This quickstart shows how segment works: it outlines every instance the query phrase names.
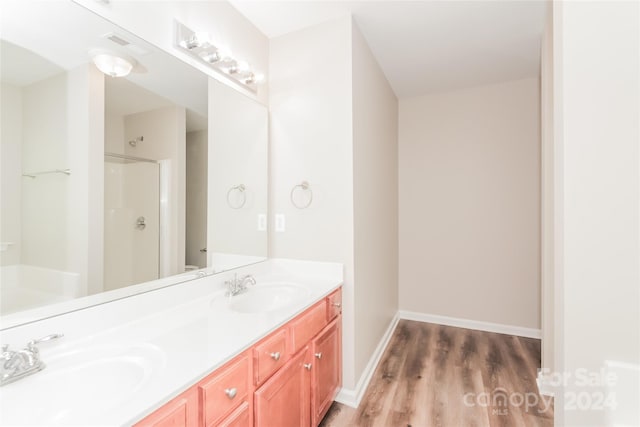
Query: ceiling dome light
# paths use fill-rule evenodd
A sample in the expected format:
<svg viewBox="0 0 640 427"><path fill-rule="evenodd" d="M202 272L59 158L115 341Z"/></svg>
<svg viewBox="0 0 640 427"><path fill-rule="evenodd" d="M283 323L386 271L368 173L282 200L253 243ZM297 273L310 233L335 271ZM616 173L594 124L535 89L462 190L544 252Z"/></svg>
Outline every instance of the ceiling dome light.
<svg viewBox="0 0 640 427"><path fill-rule="evenodd" d="M132 71L135 61L121 56L105 52L99 52L92 54L92 59L97 68L103 73L112 77L123 77L127 75Z"/></svg>

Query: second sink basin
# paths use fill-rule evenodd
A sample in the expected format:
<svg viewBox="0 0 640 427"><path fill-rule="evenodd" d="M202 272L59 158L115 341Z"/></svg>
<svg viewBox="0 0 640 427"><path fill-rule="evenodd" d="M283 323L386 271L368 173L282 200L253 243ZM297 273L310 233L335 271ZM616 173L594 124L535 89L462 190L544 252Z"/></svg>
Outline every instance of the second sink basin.
<svg viewBox="0 0 640 427"><path fill-rule="evenodd" d="M163 353L153 345L135 345L123 348L106 346L99 346L85 350L69 351L46 359L47 367L42 371L3 387L0 391L0 398L3 408L12 408L4 411L0 418L0 424L27 425L38 424L37 420L47 419L51 425L71 425L84 424L101 410L106 408L113 409L130 399L149 381L152 375L158 373L165 363Z"/></svg>
<svg viewBox="0 0 640 427"><path fill-rule="evenodd" d="M292 305L300 301L309 295L310 291L306 287L293 283L278 283L260 283L248 289L244 293L230 297L222 296L215 298L212 305L217 306L222 303L230 310L241 313L261 313L273 311Z"/></svg>

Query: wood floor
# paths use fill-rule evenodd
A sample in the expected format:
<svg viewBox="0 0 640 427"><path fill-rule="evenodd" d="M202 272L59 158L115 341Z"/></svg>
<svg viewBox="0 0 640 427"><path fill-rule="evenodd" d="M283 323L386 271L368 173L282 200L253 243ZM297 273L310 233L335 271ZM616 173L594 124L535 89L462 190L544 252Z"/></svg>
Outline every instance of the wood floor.
<svg viewBox="0 0 640 427"><path fill-rule="evenodd" d="M411 321L401 320L376 370L359 408L355 409L335 402L321 424L322 427L340 427L345 426L416 427L439 426L449 427L476 426L553 426L553 409L552 398L539 396L535 380L540 362L540 340Z"/></svg>

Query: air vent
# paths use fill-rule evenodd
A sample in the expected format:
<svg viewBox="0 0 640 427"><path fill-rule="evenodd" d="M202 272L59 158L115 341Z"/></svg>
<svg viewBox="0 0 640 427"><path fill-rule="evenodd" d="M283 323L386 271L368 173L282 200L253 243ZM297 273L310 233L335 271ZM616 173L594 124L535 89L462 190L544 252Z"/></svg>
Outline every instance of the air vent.
<svg viewBox="0 0 640 427"><path fill-rule="evenodd" d="M119 36L114 33L109 33L104 35L104 37L117 44L121 46L125 46L130 45L130 42Z"/></svg>
<svg viewBox="0 0 640 427"><path fill-rule="evenodd" d="M106 33L103 37L118 45L127 49L134 54L141 55L145 55L150 52L146 49L130 42L122 36L115 33Z"/></svg>

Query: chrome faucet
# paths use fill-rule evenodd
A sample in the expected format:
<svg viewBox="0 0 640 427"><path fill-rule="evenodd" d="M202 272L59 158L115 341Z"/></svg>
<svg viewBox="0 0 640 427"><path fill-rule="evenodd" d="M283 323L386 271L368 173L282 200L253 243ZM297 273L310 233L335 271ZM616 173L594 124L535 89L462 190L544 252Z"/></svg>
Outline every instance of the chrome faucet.
<svg viewBox="0 0 640 427"><path fill-rule="evenodd" d="M248 289L248 285L255 285L257 280L251 275L246 275L240 278L237 277L237 274L234 274L234 279L227 281L225 281L225 286L226 284L228 289L226 295L227 296L234 296L244 292Z"/></svg>
<svg viewBox="0 0 640 427"><path fill-rule="evenodd" d="M52 334L36 340L31 340L24 349L16 351L10 350L8 345L3 345L0 357L0 387L40 371L46 367L46 366L39 356L39 351L36 345L44 342L63 337L63 334Z"/></svg>

